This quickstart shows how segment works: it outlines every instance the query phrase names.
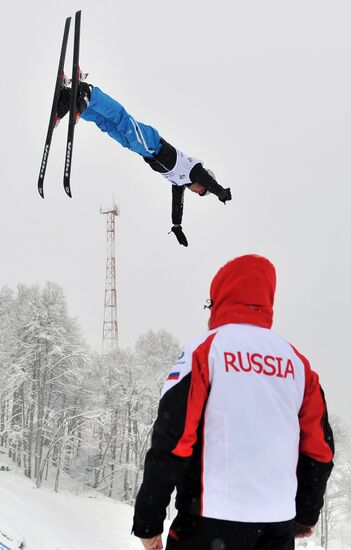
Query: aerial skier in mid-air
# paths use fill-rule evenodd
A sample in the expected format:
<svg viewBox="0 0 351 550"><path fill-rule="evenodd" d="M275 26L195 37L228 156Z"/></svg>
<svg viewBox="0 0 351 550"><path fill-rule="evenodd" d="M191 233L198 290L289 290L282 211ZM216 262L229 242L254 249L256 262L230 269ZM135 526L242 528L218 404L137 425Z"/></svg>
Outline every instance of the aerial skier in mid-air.
<svg viewBox="0 0 351 550"><path fill-rule="evenodd" d="M162 174L172 185L172 231L181 245L188 246L188 241L182 229L184 194L186 188L201 196L211 193L217 196L224 204L232 198L230 188L223 188L215 179L214 175L211 171L204 168L202 161L179 150L174 147L161 137L155 128L137 121L130 115L120 103L96 87L80 81L77 97L77 111L81 119L94 122L99 128L125 147L141 155L152 169ZM60 120L69 111L71 88L63 87L60 94L57 110L57 119Z"/></svg>

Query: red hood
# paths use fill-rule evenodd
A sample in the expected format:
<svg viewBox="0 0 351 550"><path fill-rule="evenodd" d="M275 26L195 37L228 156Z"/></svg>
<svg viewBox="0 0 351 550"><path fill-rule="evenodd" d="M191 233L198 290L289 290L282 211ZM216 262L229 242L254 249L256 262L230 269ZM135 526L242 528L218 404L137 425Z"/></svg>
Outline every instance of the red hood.
<svg viewBox="0 0 351 550"><path fill-rule="evenodd" d="M275 268L271 262L265 258L257 255L245 255L232 260L219 269L212 281L210 291L210 296L212 303L211 313L208 328L213 329L219 326L230 323L246 323L268 328L272 327L273 317L273 307L276 282Z"/></svg>

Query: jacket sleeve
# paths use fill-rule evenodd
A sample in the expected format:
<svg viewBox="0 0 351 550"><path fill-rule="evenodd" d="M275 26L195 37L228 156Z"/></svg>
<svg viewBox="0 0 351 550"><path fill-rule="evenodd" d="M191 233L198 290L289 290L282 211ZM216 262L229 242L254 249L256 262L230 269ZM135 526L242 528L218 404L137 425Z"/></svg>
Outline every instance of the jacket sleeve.
<svg viewBox="0 0 351 550"><path fill-rule="evenodd" d="M194 445L197 439L197 429L202 417L209 391L209 371L208 356L214 333L192 351L184 351L175 364L168 377L161 394L157 418L153 430L151 447L146 456L144 470L143 481L136 499L133 528L134 535L143 538L151 538L163 532L163 524L171 495L187 463L187 459L192 455Z"/></svg>
<svg viewBox="0 0 351 550"><path fill-rule="evenodd" d="M183 213L184 200L184 196L185 186L180 186L172 185L172 221L173 225L181 225L182 221Z"/></svg>
<svg viewBox="0 0 351 550"><path fill-rule="evenodd" d="M176 149L161 137L160 140L161 148L158 154L153 156L153 158L144 158L145 162L147 162L154 171L161 173L165 173L171 171L175 166L177 158L177 153ZM183 216L184 196L185 187L172 185L172 213L171 211L173 225L181 225Z"/></svg>
<svg viewBox="0 0 351 550"><path fill-rule="evenodd" d="M327 408L323 391L319 383L318 375L311 369L307 359L299 354L304 363L305 369L305 392L303 402L299 413L300 431L300 439L299 458L297 470L298 485L296 499L296 521L303 525L313 526L317 523L323 503L327 482L333 467L334 446L333 435L328 419Z"/></svg>

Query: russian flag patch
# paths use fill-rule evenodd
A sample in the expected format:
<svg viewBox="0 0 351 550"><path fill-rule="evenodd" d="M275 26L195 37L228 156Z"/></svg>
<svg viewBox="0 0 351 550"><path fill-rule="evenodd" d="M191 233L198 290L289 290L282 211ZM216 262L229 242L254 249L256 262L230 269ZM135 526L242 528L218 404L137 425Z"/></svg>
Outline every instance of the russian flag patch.
<svg viewBox="0 0 351 550"><path fill-rule="evenodd" d="M171 372L168 377L167 380L178 380L180 375L180 371L176 372Z"/></svg>

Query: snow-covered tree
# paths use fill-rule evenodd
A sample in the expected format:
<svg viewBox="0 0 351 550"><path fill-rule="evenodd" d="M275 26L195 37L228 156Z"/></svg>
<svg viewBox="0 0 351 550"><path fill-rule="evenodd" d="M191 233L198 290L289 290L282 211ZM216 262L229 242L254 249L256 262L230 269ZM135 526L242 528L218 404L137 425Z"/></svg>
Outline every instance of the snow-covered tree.
<svg viewBox="0 0 351 550"><path fill-rule="evenodd" d="M330 420L333 429L335 442L335 454L334 467L328 485L324 501L324 506L322 510L318 527L319 534L323 548L327 549L330 541L337 533L339 527L343 522L348 523L351 519L351 445L350 432L349 428L342 419L336 416L332 416Z"/></svg>
<svg viewBox="0 0 351 550"><path fill-rule="evenodd" d="M48 283L42 289L38 286L18 285L15 292L7 288L0 289L0 443L15 463L23 469L26 476L35 479L37 487L50 477L57 492L63 475L74 478L80 486L91 487L109 496L115 496L130 503L134 501L141 481L143 465L158 407L160 389L170 368L179 352L179 345L167 331L149 332L140 336L133 350L118 349L113 355L103 358L89 353L80 333L77 322L69 316L63 290L55 283Z"/></svg>

